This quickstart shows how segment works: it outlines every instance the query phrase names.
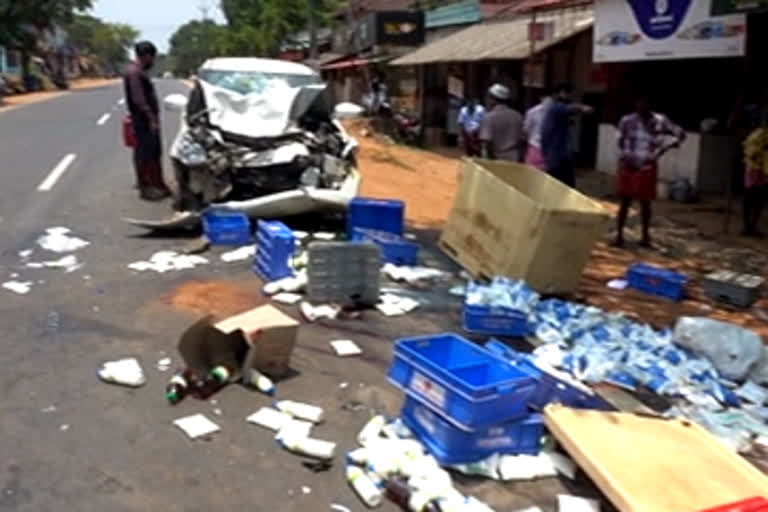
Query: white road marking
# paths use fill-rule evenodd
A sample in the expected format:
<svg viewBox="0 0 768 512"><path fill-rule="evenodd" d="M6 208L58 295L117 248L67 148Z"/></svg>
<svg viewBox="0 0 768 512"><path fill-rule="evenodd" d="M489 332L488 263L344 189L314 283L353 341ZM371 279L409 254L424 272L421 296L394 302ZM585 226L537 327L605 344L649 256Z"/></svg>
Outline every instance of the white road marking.
<svg viewBox="0 0 768 512"><path fill-rule="evenodd" d="M68 154L62 159L37 188L38 191L50 191L56 183L66 171L76 158L76 154Z"/></svg>
<svg viewBox="0 0 768 512"><path fill-rule="evenodd" d="M100 126L103 125L110 119L111 115L110 113L105 113L98 119L97 124L98 125Z"/></svg>

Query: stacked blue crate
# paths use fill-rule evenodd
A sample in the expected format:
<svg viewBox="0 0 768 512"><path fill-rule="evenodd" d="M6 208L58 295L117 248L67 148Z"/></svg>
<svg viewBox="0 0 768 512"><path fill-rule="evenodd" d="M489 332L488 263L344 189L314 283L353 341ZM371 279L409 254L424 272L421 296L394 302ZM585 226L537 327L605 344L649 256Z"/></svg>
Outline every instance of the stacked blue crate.
<svg viewBox="0 0 768 512"><path fill-rule="evenodd" d="M355 227L353 233L351 240L356 241L368 241L374 243L381 249L382 259L385 262L397 265L406 265L413 266L418 265L419 245L391 232Z"/></svg>
<svg viewBox="0 0 768 512"><path fill-rule="evenodd" d="M402 236L404 232L405 206L403 201L397 200L378 199L358 197L351 201L347 211L347 236L349 240L354 240L355 228L367 229L387 232L395 235Z"/></svg>
<svg viewBox="0 0 768 512"><path fill-rule="evenodd" d="M491 453L538 454L544 426L540 416L532 413L527 404L536 387L536 376L525 368L512 365L496 355L455 334L446 334L403 339L396 342L393 361L387 379L406 393L407 397L401 416L404 421L418 436L441 464L452 464L478 461Z"/></svg>
<svg viewBox="0 0 768 512"><path fill-rule="evenodd" d="M295 237L291 229L279 221L267 221L259 220L257 226L256 238L257 242L256 255L254 261L254 270L261 279L268 282L291 276L294 272L291 263L295 249Z"/></svg>
<svg viewBox="0 0 768 512"><path fill-rule="evenodd" d="M667 298L674 301L680 301L683 297L688 279L686 275L679 272L642 263L637 263L630 266L626 273L626 279L630 287L645 293Z"/></svg>

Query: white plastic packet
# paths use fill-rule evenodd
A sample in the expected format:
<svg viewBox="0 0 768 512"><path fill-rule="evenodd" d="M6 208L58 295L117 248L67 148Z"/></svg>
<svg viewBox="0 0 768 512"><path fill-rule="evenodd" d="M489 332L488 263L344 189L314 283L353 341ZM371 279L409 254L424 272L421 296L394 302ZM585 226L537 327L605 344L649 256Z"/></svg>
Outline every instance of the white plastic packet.
<svg viewBox="0 0 768 512"><path fill-rule="evenodd" d="M105 362L97 371L98 376L106 382L132 387L142 387L146 382L142 367L135 358L127 358L117 361Z"/></svg>
<svg viewBox="0 0 768 512"><path fill-rule="evenodd" d="M211 434L220 430L220 427L201 414L194 415L178 419L173 422L176 426L186 433L189 438L193 439Z"/></svg>
<svg viewBox="0 0 768 512"><path fill-rule="evenodd" d="M293 421L292 417L288 414L269 407L262 407L261 409L247 417L246 421L269 429L277 432L281 430L284 426Z"/></svg>

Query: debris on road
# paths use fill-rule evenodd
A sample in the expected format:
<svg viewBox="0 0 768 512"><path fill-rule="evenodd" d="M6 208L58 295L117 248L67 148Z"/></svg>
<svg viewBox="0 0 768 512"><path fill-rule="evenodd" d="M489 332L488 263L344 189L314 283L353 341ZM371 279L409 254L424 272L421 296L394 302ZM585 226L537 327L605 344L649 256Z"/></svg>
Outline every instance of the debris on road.
<svg viewBox="0 0 768 512"><path fill-rule="evenodd" d="M99 377L106 382L131 387L141 387L147 382L142 368L137 359L133 358L127 358L119 360L107 362L103 363L97 372Z"/></svg>
<svg viewBox="0 0 768 512"><path fill-rule="evenodd" d="M173 422L176 426L184 432L189 438L194 439L206 436L219 431L220 427L202 414L193 415L178 419Z"/></svg>
<svg viewBox="0 0 768 512"><path fill-rule="evenodd" d="M281 292L276 294L272 296L272 300L279 303L290 305L294 305L303 300L303 295L298 294L294 293L285 292Z"/></svg>
<svg viewBox="0 0 768 512"><path fill-rule="evenodd" d="M598 501L591 499L568 495L561 494L557 496L558 500L558 512L600 512L600 506Z"/></svg>
<svg viewBox="0 0 768 512"><path fill-rule="evenodd" d="M221 254L220 259L227 263L252 259L256 253L256 246L252 244Z"/></svg>
<svg viewBox="0 0 768 512"><path fill-rule="evenodd" d="M399 316L404 315L414 310L420 306L420 303L416 300L409 297L404 297L391 293L381 294L380 303L375 306L380 312L386 316Z"/></svg>
<svg viewBox="0 0 768 512"><path fill-rule="evenodd" d="M243 381L250 386L268 395L273 396L276 390L275 386L272 380L254 368L249 368L244 372Z"/></svg>
<svg viewBox="0 0 768 512"><path fill-rule="evenodd" d="M289 451L302 455L322 460L329 460L334 458L336 449L336 443L324 440L306 437L301 437L301 435L296 436L282 437L278 440L279 444Z"/></svg>
<svg viewBox="0 0 768 512"><path fill-rule="evenodd" d="M12 280L3 283L2 286L3 288L20 295L28 294L31 290L34 283L31 281L20 281Z"/></svg>
<svg viewBox="0 0 768 512"><path fill-rule="evenodd" d="M68 431L70 427L70 425L68 424L63 424L60 426L60 430L63 431Z"/></svg>
<svg viewBox="0 0 768 512"><path fill-rule="evenodd" d="M157 361L157 365L156 366L158 371L163 372L165 372L169 370L172 363L171 357L170 359L168 356Z"/></svg>
<svg viewBox="0 0 768 512"><path fill-rule="evenodd" d="M262 407L261 409L247 417L246 421L266 428L278 432L287 424L292 421L292 416L273 408L267 407Z"/></svg>
<svg viewBox="0 0 768 512"><path fill-rule="evenodd" d="M49 268L56 268L63 269L67 274L75 271L82 267L83 263L79 262L77 257L74 255L67 255L57 260L37 262L28 262L24 265L28 268L36 269Z"/></svg>
<svg viewBox="0 0 768 512"><path fill-rule="evenodd" d="M264 284L263 291L266 295L274 295L281 292L294 293L301 292L307 287L308 279L306 271L300 271L294 275Z"/></svg>
<svg viewBox="0 0 768 512"><path fill-rule="evenodd" d="M351 512L351 511L348 507L338 504L334 503L329 507L335 512Z"/></svg>
<svg viewBox="0 0 768 512"><path fill-rule="evenodd" d="M37 244L43 249L51 252L62 253L67 253L76 251L90 245L90 242L84 240L73 236L67 236L72 232L70 228L63 227L46 228L46 233L37 239Z"/></svg>
<svg viewBox="0 0 768 512"><path fill-rule="evenodd" d="M192 269L199 265L209 264L209 260L201 256L180 254L173 251L161 251L152 255L148 261L139 261L129 264L128 268L141 272L150 270L159 273Z"/></svg>
<svg viewBox="0 0 768 512"><path fill-rule="evenodd" d="M275 403L275 408L280 411L290 415L294 418L309 421L313 423L322 423L324 416L324 412L322 408L308 404L289 400L283 400Z"/></svg>
<svg viewBox="0 0 768 512"><path fill-rule="evenodd" d="M305 319L310 322L314 322L320 319L336 319L342 309L340 306L328 304L323 304L315 306L307 302L302 302L300 306L300 310Z"/></svg>
<svg viewBox="0 0 768 512"><path fill-rule="evenodd" d="M382 272L393 281L399 282L403 281L409 284L416 284L420 282L448 278L450 274L442 270L420 266L400 266L390 263L385 263L382 268Z"/></svg>
<svg viewBox="0 0 768 512"><path fill-rule="evenodd" d="M330 342L330 344L336 353L336 355L340 357L356 356L362 354L362 349L356 344L351 340L335 340Z"/></svg>
<svg viewBox="0 0 768 512"><path fill-rule="evenodd" d="M30 258L34 252L34 250L32 249L26 249L21 251L20 252L19 250L18 255L21 260L25 260Z"/></svg>

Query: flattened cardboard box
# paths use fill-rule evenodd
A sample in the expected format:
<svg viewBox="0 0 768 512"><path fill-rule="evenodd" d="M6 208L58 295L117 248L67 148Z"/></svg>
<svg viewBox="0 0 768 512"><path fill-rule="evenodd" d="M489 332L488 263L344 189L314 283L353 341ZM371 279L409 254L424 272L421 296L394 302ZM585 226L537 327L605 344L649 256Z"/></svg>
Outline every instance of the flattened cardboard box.
<svg viewBox="0 0 768 512"><path fill-rule="evenodd" d="M218 364L226 364L247 374L246 370L253 368L273 377L281 377L288 371L291 357L295 344L299 323L291 317L271 305L264 305L213 324L210 316L201 319L188 329L181 337L178 349L188 367L199 373L205 373Z"/></svg>

